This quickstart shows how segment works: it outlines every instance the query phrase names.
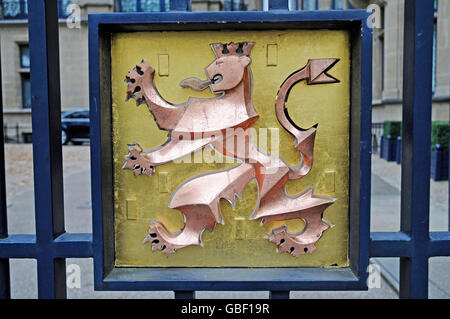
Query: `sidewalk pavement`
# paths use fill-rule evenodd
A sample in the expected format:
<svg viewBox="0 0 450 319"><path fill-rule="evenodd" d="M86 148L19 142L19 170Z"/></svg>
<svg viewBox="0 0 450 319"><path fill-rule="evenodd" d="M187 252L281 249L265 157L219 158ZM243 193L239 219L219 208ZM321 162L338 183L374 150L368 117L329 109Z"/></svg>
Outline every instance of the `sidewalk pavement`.
<svg viewBox="0 0 450 319"><path fill-rule="evenodd" d="M394 231L399 229L400 194L395 183L395 171L399 170L399 166L395 167L374 157L373 163L374 171L372 178L372 231ZM90 200L90 177L89 170L76 171L65 176L65 201L66 231L88 233L92 231ZM398 298L397 290L398 282L398 267L394 261L376 258L376 262L381 265L383 273L381 284L381 288L373 288L368 291L356 292L291 292L291 298ZM68 298L157 298L168 299L173 298L173 292L99 292L93 290L93 270L92 259L67 259L67 265L76 264L81 267L81 288L68 289ZM34 196L32 189L27 189L9 199L8 216L10 233L34 234ZM37 298L36 273L36 260L11 260L12 298ZM434 258L430 262L430 297L450 298L449 258ZM250 298L263 299L268 298L268 292L198 292L196 298L235 298L239 299ZM432 230L442 230L446 229L447 206L433 199L431 203ZM439 189L446 186L438 186ZM443 185L448 183L439 182Z"/></svg>
<svg viewBox="0 0 450 319"><path fill-rule="evenodd" d="M388 162L375 155L372 158L372 188L371 211L371 231L400 231L400 200L401 166L393 162ZM448 181L443 181L437 182L430 180L430 231L448 231ZM450 298L450 257L434 257L429 260L429 298ZM373 260L380 265L383 275L397 293L399 288L399 258L373 258Z"/></svg>

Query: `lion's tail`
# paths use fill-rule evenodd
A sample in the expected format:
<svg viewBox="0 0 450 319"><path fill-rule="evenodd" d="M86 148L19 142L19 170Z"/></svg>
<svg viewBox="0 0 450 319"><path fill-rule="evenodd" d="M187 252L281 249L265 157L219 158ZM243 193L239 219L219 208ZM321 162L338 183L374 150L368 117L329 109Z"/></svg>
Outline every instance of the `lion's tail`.
<svg viewBox="0 0 450 319"><path fill-rule="evenodd" d="M338 59L317 59L315 60L310 60L304 68L297 71L292 74L284 81L279 90L276 99L276 113L279 123L295 138L294 147L302 154L302 161L298 166L290 167L289 179L298 179L308 174L312 167L315 136L318 124L308 129L304 129L296 125L289 115L286 107L286 103L289 96L290 91L295 84L305 79L308 84L334 83L339 81L325 73L338 62Z"/></svg>

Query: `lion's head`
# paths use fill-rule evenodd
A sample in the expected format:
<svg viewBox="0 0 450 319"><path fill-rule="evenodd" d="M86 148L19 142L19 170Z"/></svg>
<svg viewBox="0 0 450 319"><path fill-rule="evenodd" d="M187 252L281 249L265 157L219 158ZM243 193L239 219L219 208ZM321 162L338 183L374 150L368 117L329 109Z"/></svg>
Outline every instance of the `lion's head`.
<svg viewBox="0 0 450 319"><path fill-rule="evenodd" d="M230 90L236 87L243 80L247 67L251 64L250 52L254 45L254 42L243 42L239 43L220 44L222 43L211 44L211 47L216 56L216 60L211 63L205 70L208 78L206 81L202 81L196 78L191 78L184 80L179 84L183 87L189 87L196 90L201 90L205 89L209 86L213 93Z"/></svg>

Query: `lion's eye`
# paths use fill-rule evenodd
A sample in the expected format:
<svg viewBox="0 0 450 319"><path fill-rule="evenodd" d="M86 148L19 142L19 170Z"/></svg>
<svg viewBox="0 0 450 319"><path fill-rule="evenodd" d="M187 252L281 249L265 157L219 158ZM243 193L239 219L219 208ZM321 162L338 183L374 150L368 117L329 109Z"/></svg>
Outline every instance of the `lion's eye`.
<svg viewBox="0 0 450 319"><path fill-rule="evenodd" d="M214 85L215 84L220 83L223 79L222 75L218 74L217 74L213 77L212 81Z"/></svg>
<svg viewBox="0 0 450 319"><path fill-rule="evenodd" d="M135 156L131 156L130 158L129 156L130 160L134 160L133 161L137 159Z"/></svg>

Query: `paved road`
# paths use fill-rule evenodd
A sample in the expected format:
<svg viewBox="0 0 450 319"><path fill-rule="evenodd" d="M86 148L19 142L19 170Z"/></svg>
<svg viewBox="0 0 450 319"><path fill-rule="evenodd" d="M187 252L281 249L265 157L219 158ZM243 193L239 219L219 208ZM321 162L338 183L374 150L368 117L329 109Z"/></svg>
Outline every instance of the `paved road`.
<svg viewBox="0 0 450 319"><path fill-rule="evenodd" d="M68 232L91 232L90 183L88 169L65 176L65 198L66 228ZM398 189L394 183L382 176L372 175L372 230L379 231L394 231L399 229L399 215L400 201ZM382 266L384 275L381 282L381 288L374 288L366 292L291 292L291 298L397 298L396 284L398 287L398 267L395 260L376 259ZM93 290L92 259L67 259L67 265L76 264L81 267L81 288L68 289L68 298L173 298L173 292L97 292ZM32 189L25 189L9 199L8 217L10 233L34 234L33 193ZM36 275L36 260L11 260L12 294L13 298L37 298ZM449 258L433 258L430 263L430 297L450 298ZM197 292L197 298L268 298L268 292ZM444 230L447 226L447 206L431 202L431 229L436 230Z"/></svg>

